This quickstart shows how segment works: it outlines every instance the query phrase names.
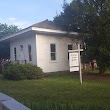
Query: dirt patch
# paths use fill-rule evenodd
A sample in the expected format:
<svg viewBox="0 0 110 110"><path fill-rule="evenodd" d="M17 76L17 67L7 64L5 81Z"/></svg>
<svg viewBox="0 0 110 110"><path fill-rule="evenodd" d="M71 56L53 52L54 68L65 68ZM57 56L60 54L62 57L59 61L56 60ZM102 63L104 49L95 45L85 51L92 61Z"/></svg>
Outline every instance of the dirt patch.
<svg viewBox="0 0 110 110"><path fill-rule="evenodd" d="M110 82L110 75L108 74L104 74L92 73L83 73L83 77L84 79L93 80L107 80L108 81L109 80Z"/></svg>

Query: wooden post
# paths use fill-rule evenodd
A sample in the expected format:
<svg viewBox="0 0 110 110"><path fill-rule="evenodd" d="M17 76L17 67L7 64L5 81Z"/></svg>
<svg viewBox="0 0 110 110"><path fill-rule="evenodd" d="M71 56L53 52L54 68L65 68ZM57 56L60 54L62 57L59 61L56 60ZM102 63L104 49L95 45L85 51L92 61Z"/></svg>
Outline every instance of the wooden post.
<svg viewBox="0 0 110 110"><path fill-rule="evenodd" d="M81 85L82 83L82 77L81 68L81 64L80 51L80 44L78 44L78 50L79 62L79 68L80 80Z"/></svg>
<svg viewBox="0 0 110 110"><path fill-rule="evenodd" d="M80 83L81 85L82 83L82 76L81 67L81 63L80 52L84 50L82 49L80 49L80 43L78 43L78 49L76 50L69 50L69 53L75 53L77 52L78 54L78 62L79 60L78 65L73 65L75 63L73 59L70 60L69 58L70 61L68 62L73 62L72 63L72 66L71 63L70 64L70 70L71 72L74 71L79 71ZM72 54L70 54L70 58L72 58L71 55ZM73 56L73 58L74 58L74 57ZM76 60L76 59L75 58L75 60ZM72 67L72 70L71 68ZM76 70L75 69L76 67Z"/></svg>

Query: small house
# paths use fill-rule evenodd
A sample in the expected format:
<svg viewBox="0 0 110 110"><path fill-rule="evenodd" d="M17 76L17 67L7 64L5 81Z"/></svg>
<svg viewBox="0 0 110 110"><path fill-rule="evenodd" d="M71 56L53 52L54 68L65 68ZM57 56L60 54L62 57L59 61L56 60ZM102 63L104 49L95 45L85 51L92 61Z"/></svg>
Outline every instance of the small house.
<svg viewBox="0 0 110 110"><path fill-rule="evenodd" d="M6 41L10 42L10 58L12 62L17 61L20 63L24 64L28 63L36 65L42 68L44 72L49 72L64 71L69 70L69 61L68 50L71 50L76 48L76 43L74 42L74 38L77 37L78 33L76 32L71 32L67 33L66 31L63 31L59 28L51 21L45 20L45 21L35 24L29 27L19 31L18 32L8 36L0 38L0 42Z"/></svg>

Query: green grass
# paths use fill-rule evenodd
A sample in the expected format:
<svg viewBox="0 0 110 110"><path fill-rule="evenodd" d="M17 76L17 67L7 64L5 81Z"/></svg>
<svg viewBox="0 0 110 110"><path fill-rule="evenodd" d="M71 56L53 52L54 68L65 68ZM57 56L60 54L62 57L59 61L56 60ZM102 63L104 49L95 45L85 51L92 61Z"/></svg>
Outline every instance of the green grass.
<svg viewBox="0 0 110 110"><path fill-rule="evenodd" d="M104 80L94 80L88 81L90 80L85 80L83 81L83 85L80 85L79 78L78 76L70 75L64 75L59 76L55 76L45 77L44 79L40 80L33 80L15 81L9 81L2 78L0 80L0 92L4 93L14 98L27 106L34 109L31 110L37 110L36 107L39 110L81 110L110 110L110 81Z"/></svg>

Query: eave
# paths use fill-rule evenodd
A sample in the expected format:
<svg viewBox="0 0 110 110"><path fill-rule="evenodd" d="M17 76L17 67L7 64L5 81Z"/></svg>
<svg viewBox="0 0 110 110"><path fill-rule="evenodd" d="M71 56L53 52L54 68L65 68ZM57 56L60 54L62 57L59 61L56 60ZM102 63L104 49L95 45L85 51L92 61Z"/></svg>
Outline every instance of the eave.
<svg viewBox="0 0 110 110"><path fill-rule="evenodd" d="M3 37L0 38L0 42L4 41L9 40L16 37L17 36L21 35L27 32L33 31L37 33L36 34L38 33L43 34L43 33L47 33L50 34L48 33L53 34L58 34L67 35L65 34L77 36L79 34L76 32L69 32L69 33L65 31L57 30L48 29L33 27L29 27L27 28L26 28L13 34Z"/></svg>

